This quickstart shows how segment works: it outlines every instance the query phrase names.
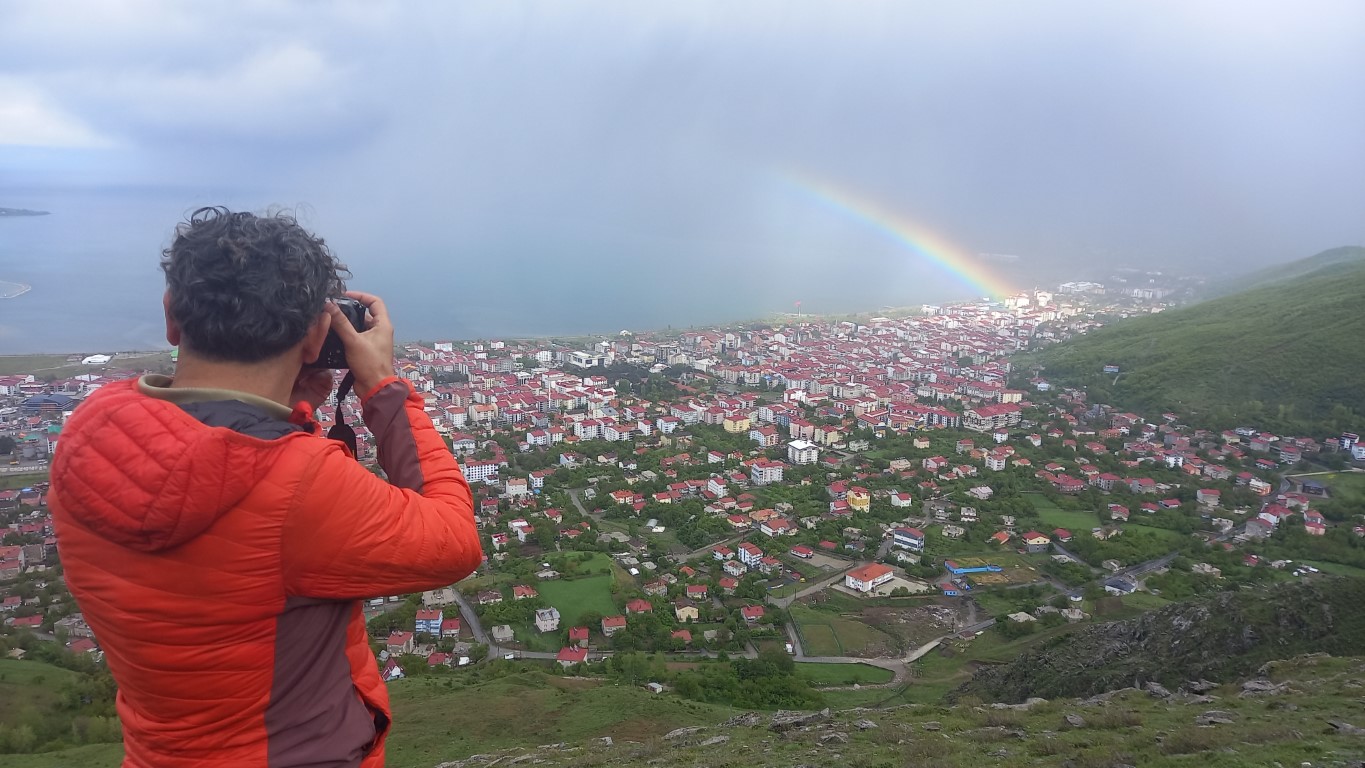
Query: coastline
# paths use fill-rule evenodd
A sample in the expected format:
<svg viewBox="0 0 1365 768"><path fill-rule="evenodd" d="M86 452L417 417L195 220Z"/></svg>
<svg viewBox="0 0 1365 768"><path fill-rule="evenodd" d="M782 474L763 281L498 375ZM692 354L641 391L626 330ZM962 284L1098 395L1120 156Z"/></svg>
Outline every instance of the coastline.
<svg viewBox="0 0 1365 768"><path fill-rule="evenodd" d="M27 284L0 280L0 300L16 298L32 290L32 286Z"/></svg>

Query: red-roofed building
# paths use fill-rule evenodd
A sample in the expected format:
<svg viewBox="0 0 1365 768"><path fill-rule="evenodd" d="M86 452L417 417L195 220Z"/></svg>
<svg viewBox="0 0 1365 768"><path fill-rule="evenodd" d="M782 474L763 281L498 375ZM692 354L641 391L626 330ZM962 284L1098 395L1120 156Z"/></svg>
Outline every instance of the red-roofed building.
<svg viewBox="0 0 1365 768"><path fill-rule="evenodd" d="M568 667L585 662L588 654L588 648L579 646L567 646L562 648L556 656L556 660L564 667Z"/></svg>
<svg viewBox="0 0 1365 768"><path fill-rule="evenodd" d="M585 648L589 645L590 632L589 628L585 626L579 626L570 628L568 637L571 645Z"/></svg>
<svg viewBox="0 0 1365 768"><path fill-rule="evenodd" d="M764 606L758 605L743 606L740 611L742 617L746 623L755 623L762 619L765 614Z"/></svg>
<svg viewBox="0 0 1365 768"><path fill-rule="evenodd" d="M885 565L874 563L853 570L847 573L845 579L845 584L848 588L863 592L870 592L878 586L891 580L894 576L893 569Z"/></svg>
<svg viewBox="0 0 1365 768"><path fill-rule="evenodd" d="M412 653L414 646L414 642L413 633L400 631L391 633L385 646L391 655Z"/></svg>
<svg viewBox="0 0 1365 768"><path fill-rule="evenodd" d="M629 601L626 605L626 614L639 614L648 613L653 610L653 605L647 600L637 598Z"/></svg>
<svg viewBox="0 0 1365 768"><path fill-rule="evenodd" d="M442 639L451 638L455 638L459 636L461 629L461 620L458 618L450 618L442 620L439 635Z"/></svg>
<svg viewBox="0 0 1365 768"><path fill-rule="evenodd" d="M626 617L622 615L616 615L603 618L601 623L603 634L608 637L612 636L614 633L623 629L627 626Z"/></svg>
<svg viewBox="0 0 1365 768"><path fill-rule="evenodd" d="M1021 536L1027 552L1034 553L1046 552L1051 543L1050 538L1036 531L1028 531Z"/></svg>

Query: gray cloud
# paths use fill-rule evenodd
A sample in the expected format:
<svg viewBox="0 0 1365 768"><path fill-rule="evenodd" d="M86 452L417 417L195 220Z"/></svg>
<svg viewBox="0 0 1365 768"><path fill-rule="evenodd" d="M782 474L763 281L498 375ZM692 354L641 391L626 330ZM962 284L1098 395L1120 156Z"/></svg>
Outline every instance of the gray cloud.
<svg viewBox="0 0 1365 768"><path fill-rule="evenodd" d="M391 267L466 269L468 291L507 290L574 318L568 286L600 283L627 305L630 291L673 292L702 308L688 318L784 307L801 294L844 306L911 298L907 285L943 292L962 288L951 277L877 235L789 193L782 180L795 172L853 189L971 251L1016 252L1042 266L1085 265L1095 254L1207 268L1289 259L1362 238L1365 99L1365 7L1350 2L1264 3L1023 4L886 2L270 3L147 2L7 4L0 20L0 100L23 118L0 124L0 171L16 183L62 179L236 189L242 201L311 203L317 227L350 253L357 272L392 290L400 283ZM494 312L455 308L442 287L414 293L448 322L480 323Z"/></svg>

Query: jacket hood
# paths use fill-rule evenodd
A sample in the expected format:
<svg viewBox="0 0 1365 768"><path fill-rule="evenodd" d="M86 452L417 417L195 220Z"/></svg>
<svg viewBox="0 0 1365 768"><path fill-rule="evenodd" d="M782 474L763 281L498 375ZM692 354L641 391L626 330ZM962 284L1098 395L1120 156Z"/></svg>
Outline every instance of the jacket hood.
<svg viewBox="0 0 1365 768"><path fill-rule="evenodd" d="M270 470L276 450L283 441L269 439L302 430L251 405L231 400L178 404L140 392L136 381L105 386L76 409L63 431L51 470L55 512L66 514L110 541L147 553L173 548L203 533L223 514L237 505Z"/></svg>

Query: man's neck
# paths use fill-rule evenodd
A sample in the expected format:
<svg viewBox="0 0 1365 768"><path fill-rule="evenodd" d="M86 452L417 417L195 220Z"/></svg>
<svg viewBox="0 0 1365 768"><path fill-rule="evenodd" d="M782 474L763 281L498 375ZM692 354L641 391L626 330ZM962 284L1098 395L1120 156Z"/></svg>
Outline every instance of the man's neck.
<svg viewBox="0 0 1365 768"><path fill-rule="evenodd" d="M252 394L274 401L286 407L292 407L290 399L298 372L277 358L257 363L223 363L188 357L182 351L171 388L205 388L230 390Z"/></svg>

